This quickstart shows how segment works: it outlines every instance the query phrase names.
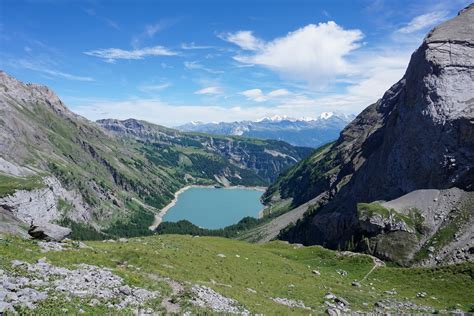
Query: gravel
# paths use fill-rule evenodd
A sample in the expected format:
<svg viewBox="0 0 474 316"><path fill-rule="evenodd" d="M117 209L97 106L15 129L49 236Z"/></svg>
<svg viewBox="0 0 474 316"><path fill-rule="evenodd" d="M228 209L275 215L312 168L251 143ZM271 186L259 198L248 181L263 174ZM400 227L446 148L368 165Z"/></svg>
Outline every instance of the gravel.
<svg viewBox="0 0 474 316"><path fill-rule="evenodd" d="M238 302L230 298L225 297L206 286L194 285L191 290L195 297L190 301L193 305L205 308L209 308L215 312L224 313L241 314L248 315L251 313L244 308L240 306Z"/></svg>
<svg viewBox="0 0 474 316"><path fill-rule="evenodd" d="M159 297L159 292L129 286L124 283L122 278L114 274L108 269L85 264L79 264L76 269L68 269L52 265L44 259L39 259L37 263L31 264L17 260L12 261L11 265L20 273L10 273L0 270L0 313L18 306L34 309L37 303L46 299L51 295L59 293L69 296L80 298L86 304L93 306L103 303L115 309L123 309L129 307L138 307L150 300Z"/></svg>

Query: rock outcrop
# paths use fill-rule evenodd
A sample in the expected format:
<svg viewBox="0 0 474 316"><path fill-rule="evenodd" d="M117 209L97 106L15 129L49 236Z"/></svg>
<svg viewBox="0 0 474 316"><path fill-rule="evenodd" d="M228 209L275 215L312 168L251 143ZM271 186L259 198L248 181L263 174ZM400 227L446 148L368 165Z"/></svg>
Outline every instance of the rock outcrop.
<svg viewBox="0 0 474 316"><path fill-rule="evenodd" d="M323 244L330 247L361 247L361 242L384 233L384 240L406 239L398 233L391 238L385 233L389 230L408 233L413 242L391 244L395 247L407 247L416 252L427 239L418 237L409 225L375 217L359 216L358 203L368 203L381 200L393 200L413 191L429 189L443 190L454 188L469 192L474 189L474 6L470 5L457 16L432 30L412 57L404 77L387 91L381 99L364 110L342 132L336 143L319 151L308 160L287 172L267 192L264 198L269 203L277 203L282 199L290 199L295 207L325 192L329 198L295 227L283 233L283 238L308 244ZM474 204L465 205L469 216L473 215ZM378 242L369 249L377 249Z"/></svg>
<svg viewBox="0 0 474 316"><path fill-rule="evenodd" d="M70 235L72 231L68 228L62 227L61 226L45 222L39 223L32 223L27 233L34 238L49 241L54 241L58 242L61 241Z"/></svg>

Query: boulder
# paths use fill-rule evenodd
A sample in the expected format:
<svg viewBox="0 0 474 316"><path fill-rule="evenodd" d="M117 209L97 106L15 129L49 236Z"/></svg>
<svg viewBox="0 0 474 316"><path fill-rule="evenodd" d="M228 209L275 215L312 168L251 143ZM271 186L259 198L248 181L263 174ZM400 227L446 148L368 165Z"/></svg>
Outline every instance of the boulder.
<svg viewBox="0 0 474 316"><path fill-rule="evenodd" d="M51 241L60 241L64 239L72 233L71 229L59 226L54 224L48 223L33 223L28 231L29 235L36 239Z"/></svg>

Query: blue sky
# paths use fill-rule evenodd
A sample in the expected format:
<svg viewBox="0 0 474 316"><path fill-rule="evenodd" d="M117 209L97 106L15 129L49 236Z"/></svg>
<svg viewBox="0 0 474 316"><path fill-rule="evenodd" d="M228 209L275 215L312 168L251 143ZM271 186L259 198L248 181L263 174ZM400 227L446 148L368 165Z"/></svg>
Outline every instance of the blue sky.
<svg viewBox="0 0 474 316"><path fill-rule="evenodd" d="M36 1L2 0L0 4L0 68L21 81L45 84L52 88L72 110L92 120L103 118L138 118L170 126L192 121L229 121L259 118L275 114L296 117L315 117L322 112L357 113L380 97L386 89L402 77L412 52L419 46L426 32L435 25L453 16L470 2L461 0L437 1L391 1L375 0L353 1L100 1Z"/></svg>

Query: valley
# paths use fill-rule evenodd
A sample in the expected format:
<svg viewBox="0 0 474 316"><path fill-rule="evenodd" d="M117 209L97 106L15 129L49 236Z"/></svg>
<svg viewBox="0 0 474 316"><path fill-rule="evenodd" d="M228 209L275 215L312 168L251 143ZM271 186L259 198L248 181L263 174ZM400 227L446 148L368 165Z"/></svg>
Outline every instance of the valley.
<svg viewBox="0 0 474 316"><path fill-rule="evenodd" d="M410 58L403 76L375 100L370 95L399 69L403 55L390 59L391 49L368 44L378 32L346 29L332 21L309 24L272 40L256 37L253 31L213 32L214 45L179 42L171 46L141 47L171 29L179 29L181 21L162 20L131 39L132 50L117 48L75 51L74 61L84 60L94 75L74 75L42 66L52 62L29 63L22 59L5 64L10 72L0 71L0 315L190 315L213 314L267 315L331 315L440 314L469 315L474 310L474 3L454 14L449 11L425 13L377 39L403 45L422 42ZM16 80L18 68L41 74L37 82L49 82L73 103L70 108L49 86ZM93 10L81 8L81 13L123 34L122 27ZM336 111L353 107L358 101L372 100L357 116ZM372 23L375 16L365 5L356 11ZM251 11L245 17L245 25L262 23ZM220 27L216 15L199 27ZM53 53L40 42L29 40L28 45ZM25 44L19 50L31 57L36 52ZM133 10L127 10L127 23L135 23ZM291 16L288 3L278 17ZM213 62L227 53L229 64ZM312 118L302 115L317 108L320 113ZM175 84L160 75L174 73ZM203 19L201 6L192 17ZM161 60L150 68L145 59ZM153 74L146 83L144 74L153 69ZM208 121L189 123L194 116ZM45 11L60 12L45 3ZM420 33L434 26L421 41ZM276 3L262 12L279 9ZM55 19L43 19L42 23L57 23ZM90 63L89 58L101 59L99 64ZM318 7L326 19L332 15ZM278 114L285 111L301 119ZM177 11L194 8L191 3ZM117 99L97 98L103 94ZM80 90L81 98L71 97ZM177 123L163 126L162 121Z"/></svg>

